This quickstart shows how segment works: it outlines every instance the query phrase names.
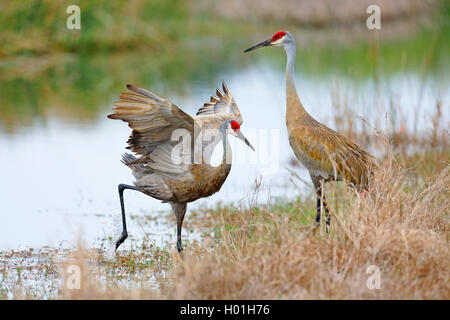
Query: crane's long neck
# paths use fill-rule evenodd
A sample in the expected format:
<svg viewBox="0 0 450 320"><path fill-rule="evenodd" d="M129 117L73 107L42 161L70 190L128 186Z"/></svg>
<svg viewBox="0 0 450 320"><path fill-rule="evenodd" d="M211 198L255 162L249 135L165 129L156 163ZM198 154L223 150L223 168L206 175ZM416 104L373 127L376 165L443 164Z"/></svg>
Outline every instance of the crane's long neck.
<svg viewBox="0 0 450 320"><path fill-rule="evenodd" d="M284 46L286 53L287 57L286 74L286 121L288 129L293 128L299 124L301 120L309 115L303 106L298 96L295 84L294 73L294 67L296 51L294 38L293 40Z"/></svg>
<svg viewBox="0 0 450 320"><path fill-rule="evenodd" d="M227 166L231 167L232 159L232 153L231 148L229 142L227 138L227 134L224 132L222 132L223 151L224 151L221 166L224 167L224 166L227 167Z"/></svg>
<svg viewBox="0 0 450 320"><path fill-rule="evenodd" d="M206 192L205 196L209 196L213 193L217 192L225 181L231 169L231 161L232 157L231 150L226 134L226 130L225 130L223 125L220 129L220 133L222 138L223 150L223 156L221 164L217 166L212 166L209 162L202 172L203 176L202 178L206 185L208 186Z"/></svg>

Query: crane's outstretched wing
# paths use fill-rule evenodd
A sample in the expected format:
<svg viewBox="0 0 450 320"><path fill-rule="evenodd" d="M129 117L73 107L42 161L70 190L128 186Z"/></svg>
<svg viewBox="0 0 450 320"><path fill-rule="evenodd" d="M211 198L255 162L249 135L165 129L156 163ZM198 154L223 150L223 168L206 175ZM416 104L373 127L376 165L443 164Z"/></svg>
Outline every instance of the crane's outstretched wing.
<svg viewBox="0 0 450 320"><path fill-rule="evenodd" d="M198 111L196 115L198 116L207 115L214 115L218 117L222 120L233 120L238 121L241 126L243 121L243 120L239 109L233 97L229 91L224 81L223 80L222 87L224 92L221 92L218 88L216 91L216 96L211 96L210 101L205 103Z"/></svg>
<svg viewBox="0 0 450 320"><path fill-rule="evenodd" d="M185 129L191 136L194 131L194 119L168 100L158 96L144 89L131 85L127 85L127 88L134 93L122 93L120 96L121 101L115 102L114 113L107 116L109 118L122 120L128 123L129 127L133 129L132 133L128 141L128 148L142 157L133 161L127 161L127 165L134 169L153 170L170 174L176 174L188 171L191 163L186 163L186 161L182 161L182 157L173 150L180 141L172 141L172 135L175 129ZM137 167L132 165L140 163Z"/></svg>

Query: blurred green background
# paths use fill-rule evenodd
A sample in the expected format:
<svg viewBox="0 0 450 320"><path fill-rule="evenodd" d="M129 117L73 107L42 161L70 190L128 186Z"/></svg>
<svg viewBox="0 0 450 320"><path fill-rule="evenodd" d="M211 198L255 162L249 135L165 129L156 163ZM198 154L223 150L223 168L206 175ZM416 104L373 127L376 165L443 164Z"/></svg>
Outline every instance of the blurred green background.
<svg viewBox="0 0 450 320"><path fill-rule="evenodd" d="M262 58L284 70L284 57L273 49L251 59L243 58L242 50L282 29L289 29L297 37L297 71L306 74L337 74L357 79L370 77L376 80L399 71L406 71L418 74L447 74L449 62L449 2L440 0L378 1L325 0L313 1L259 1L145 0L117 1L113 0L2 1L0 6L0 132L13 133L19 127L31 126L35 120L45 124L46 117L50 114L56 117L95 121L100 110L108 105L128 83L142 84L163 95L175 91L181 94L199 83L213 90L226 73L230 73ZM366 9L369 4L377 4L381 6L382 30L371 31L366 28ZM73 3L81 7L81 30L67 30L66 25L66 8Z"/></svg>

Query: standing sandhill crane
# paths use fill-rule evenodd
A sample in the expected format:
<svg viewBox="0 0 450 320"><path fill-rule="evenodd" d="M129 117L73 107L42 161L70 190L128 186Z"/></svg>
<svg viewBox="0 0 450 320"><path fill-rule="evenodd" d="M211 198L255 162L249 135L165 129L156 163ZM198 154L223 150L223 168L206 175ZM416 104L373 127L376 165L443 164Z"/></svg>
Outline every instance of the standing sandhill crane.
<svg viewBox="0 0 450 320"><path fill-rule="evenodd" d="M130 85L126 86L133 93L122 93L120 97L121 101L115 103L114 113L107 117L113 119L119 119L125 121L133 130L128 142L128 148L140 155L139 159L130 154L123 155L122 162L130 168L136 180L134 186L122 184L118 186L121 207L123 230L121 236L116 242L116 250L127 237L127 233L123 194L125 189L136 190L164 202L168 202L171 206L177 221L177 248L180 253L183 249L181 242L181 233L183 221L188 203L218 192L225 181L231 169L231 150L228 143L227 134L229 133L242 140L254 151L253 147L240 131L242 119L239 109L233 97L223 82L223 93L218 89L216 93L218 97L212 96L210 102L205 103L198 111L196 116L192 117L184 112L171 102L144 89ZM224 148L222 163L216 167L210 166L210 159L213 149L221 140ZM206 143L205 136L212 138L212 142ZM180 148L180 144L186 143L186 148ZM200 148L197 147L200 140Z"/></svg>
<svg viewBox="0 0 450 320"><path fill-rule="evenodd" d="M247 52L267 46L279 46L284 47L287 56L286 77L286 122L290 144L297 158L308 170L315 188L317 196L317 206L316 225L320 225L322 201L326 215L327 232L330 222L329 212L323 194L323 183L333 180L338 181L345 181L361 190L367 189L375 162L373 157L343 135L329 128L315 120L304 108L298 96L294 80L294 65L296 50L294 37L288 31L279 31L270 38L245 50Z"/></svg>

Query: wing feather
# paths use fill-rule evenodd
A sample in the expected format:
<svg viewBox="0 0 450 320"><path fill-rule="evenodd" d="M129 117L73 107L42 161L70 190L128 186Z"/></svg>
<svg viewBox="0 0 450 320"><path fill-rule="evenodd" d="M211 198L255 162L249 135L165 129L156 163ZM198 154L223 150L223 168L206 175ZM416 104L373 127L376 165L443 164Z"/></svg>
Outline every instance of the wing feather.
<svg viewBox="0 0 450 320"><path fill-rule="evenodd" d="M299 154L296 154L300 161L311 171L327 175L332 179L344 179L354 184L363 186L367 184L372 170L376 165L375 160L370 154L363 150L349 139L343 135L336 132L320 124L317 126L302 126L295 129L295 132L291 132L290 137L291 146L294 143L293 150L300 150Z"/></svg>
<svg viewBox="0 0 450 320"><path fill-rule="evenodd" d="M194 131L194 119L183 111L170 101L139 87L128 85L127 87L132 93L122 93L120 96L120 101L114 103L115 106L113 114L108 115L108 118L122 120L128 123L129 127L133 129L132 133L128 141L128 149L143 156L126 164L135 169L144 168L171 174L176 174L188 171L190 165L183 162L180 155L172 151L177 141L171 141L173 131L179 129L185 129L192 135ZM135 163L141 163L141 166L136 166Z"/></svg>
<svg viewBox="0 0 450 320"><path fill-rule="evenodd" d="M226 85L225 82L222 82L222 88L223 92L219 89L216 90L216 96L211 96L210 101L205 103L197 112L196 116L211 115L221 115L227 118L238 121L241 126L243 121L243 120L239 109L234 99Z"/></svg>

